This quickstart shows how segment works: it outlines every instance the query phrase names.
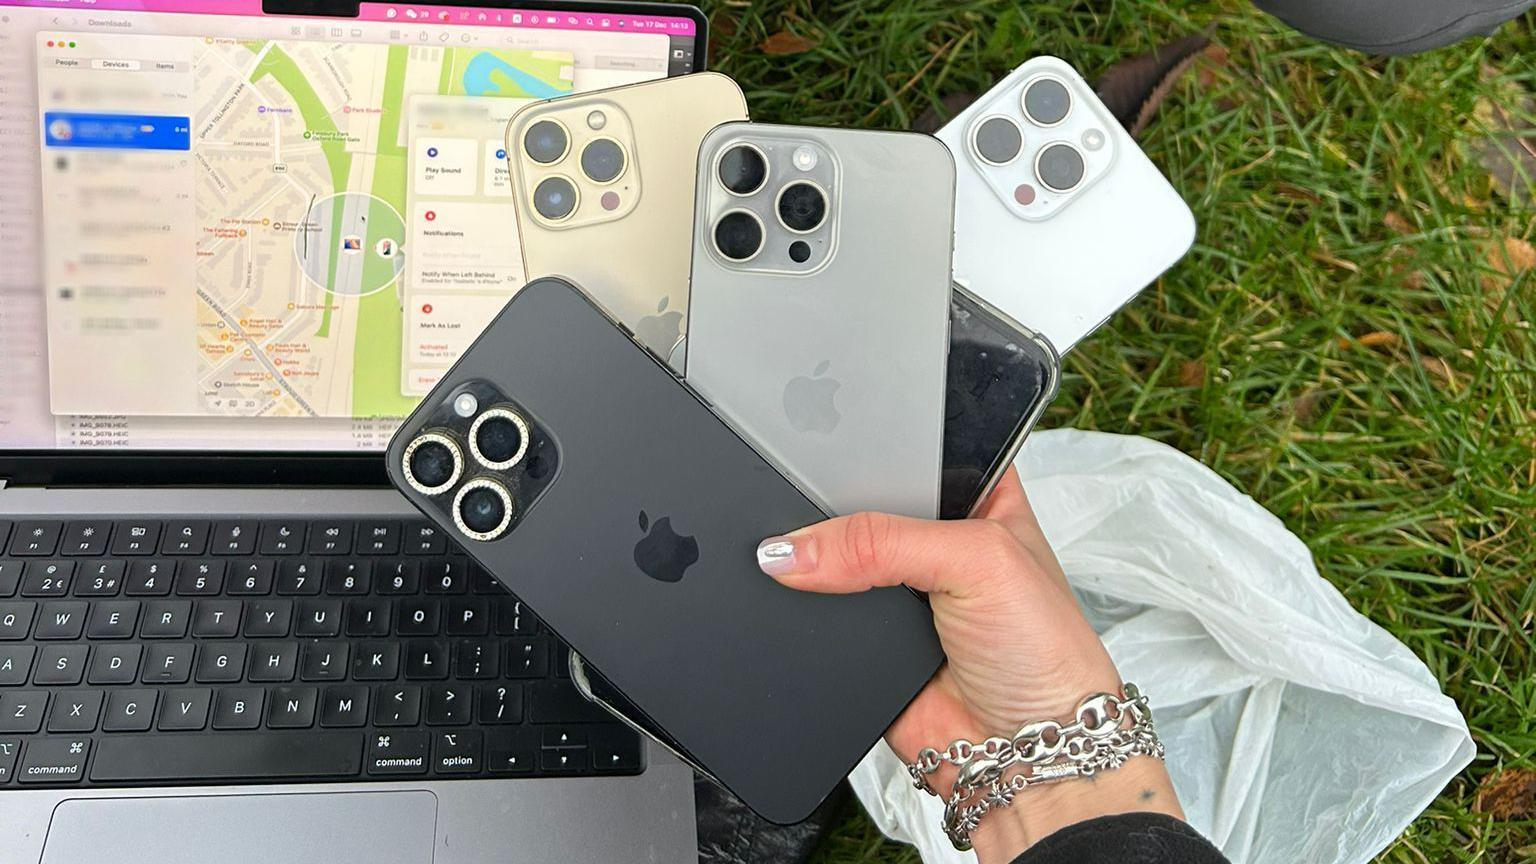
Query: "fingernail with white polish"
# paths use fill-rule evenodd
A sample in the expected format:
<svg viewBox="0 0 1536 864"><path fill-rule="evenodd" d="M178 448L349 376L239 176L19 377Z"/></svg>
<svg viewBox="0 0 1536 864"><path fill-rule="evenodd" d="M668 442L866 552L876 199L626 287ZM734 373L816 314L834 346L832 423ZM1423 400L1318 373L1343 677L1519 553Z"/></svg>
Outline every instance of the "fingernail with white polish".
<svg viewBox="0 0 1536 864"><path fill-rule="evenodd" d="M765 574L772 576L782 576L795 572L796 564L796 551L794 541L786 537L771 537L761 542L757 548L757 562Z"/></svg>

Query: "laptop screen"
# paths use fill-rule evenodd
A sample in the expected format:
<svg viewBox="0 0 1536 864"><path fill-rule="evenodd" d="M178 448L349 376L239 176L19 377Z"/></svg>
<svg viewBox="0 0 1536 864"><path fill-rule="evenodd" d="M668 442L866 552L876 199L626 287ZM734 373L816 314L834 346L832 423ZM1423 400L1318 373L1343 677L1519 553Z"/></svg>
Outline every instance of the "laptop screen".
<svg viewBox="0 0 1536 864"><path fill-rule="evenodd" d="M0 451L160 450L369 453L382 450L394 429L523 281L502 134L510 114L527 101L685 73L701 67L700 22L688 8L550 4L537 8L364 2L344 17L264 14L261 0L0 0L0 349Z"/></svg>

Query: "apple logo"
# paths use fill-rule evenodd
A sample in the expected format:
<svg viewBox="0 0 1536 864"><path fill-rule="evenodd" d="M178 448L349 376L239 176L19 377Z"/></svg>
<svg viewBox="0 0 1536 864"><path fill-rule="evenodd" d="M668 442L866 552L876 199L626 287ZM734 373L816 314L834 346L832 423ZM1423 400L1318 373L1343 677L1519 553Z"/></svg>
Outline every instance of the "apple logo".
<svg viewBox="0 0 1536 864"><path fill-rule="evenodd" d="M661 357L668 357L681 338L682 313L677 311L668 311L669 297L663 296L657 307L657 314L648 316L640 320L635 327L636 338L645 346Z"/></svg>
<svg viewBox="0 0 1536 864"><path fill-rule="evenodd" d="M699 548L695 537L675 533L670 524L670 517L661 517L652 524L645 511L639 513L639 527L646 534L635 546L633 555L636 565L648 576L661 582L679 582L687 569L699 560Z"/></svg>
<svg viewBox="0 0 1536 864"><path fill-rule="evenodd" d="M834 430L842 417L833 400L841 384L835 378L825 377L831 362L824 360L815 369L812 376L798 376L787 383L783 396L783 407L789 421L796 430L802 432L829 433Z"/></svg>

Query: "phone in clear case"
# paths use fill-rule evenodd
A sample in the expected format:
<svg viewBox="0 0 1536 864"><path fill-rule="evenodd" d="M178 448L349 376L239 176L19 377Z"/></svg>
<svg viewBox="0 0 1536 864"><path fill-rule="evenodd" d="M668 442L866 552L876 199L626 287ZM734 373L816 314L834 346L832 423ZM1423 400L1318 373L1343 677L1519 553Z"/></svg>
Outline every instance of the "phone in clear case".
<svg viewBox="0 0 1536 864"><path fill-rule="evenodd" d="M930 136L908 133L730 122L705 135L698 157L692 275L685 372L689 384L832 513L878 510L928 519L937 515L940 486L954 206L953 161L945 147Z"/></svg>
<svg viewBox="0 0 1536 864"><path fill-rule="evenodd" d="M1024 63L936 133L955 155L957 175L954 280L1046 339L1063 355L1186 254L1195 236L1195 220L1187 205L1075 70L1061 59L1042 55Z"/></svg>
<svg viewBox="0 0 1536 864"><path fill-rule="evenodd" d="M522 288L403 424L385 452L391 482L426 516L603 674L639 718L760 814L781 824L803 819L845 776L943 662L926 603L905 587L828 596L792 590L763 575L754 558L759 541L822 520L826 514L578 288L558 278L540 278ZM529 689L528 709L536 723L543 686L570 686L554 680Z"/></svg>
<svg viewBox="0 0 1536 864"><path fill-rule="evenodd" d="M658 356L666 359L682 337L687 313L695 171L699 142L715 125L748 118L746 104L738 85L723 74L704 72L530 103L512 117L505 136L525 272L532 278L554 274L574 280Z"/></svg>

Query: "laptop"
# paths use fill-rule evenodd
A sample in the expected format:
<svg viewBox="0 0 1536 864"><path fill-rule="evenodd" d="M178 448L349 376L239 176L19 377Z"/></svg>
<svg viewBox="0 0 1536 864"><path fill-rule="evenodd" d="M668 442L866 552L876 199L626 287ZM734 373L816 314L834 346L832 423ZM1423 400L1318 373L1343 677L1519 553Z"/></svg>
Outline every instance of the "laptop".
<svg viewBox="0 0 1536 864"><path fill-rule="evenodd" d="M568 677L568 649L523 605L387 488L381 453L393 429L523 280L503 151L505 119L525 101L703 69L706 19L692 6L616 2L416 3L343 0L0 0L0 485L0 864L271 862L694 861L697 855L691 771L578 694Z"/></svg>

